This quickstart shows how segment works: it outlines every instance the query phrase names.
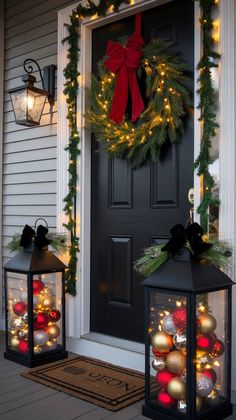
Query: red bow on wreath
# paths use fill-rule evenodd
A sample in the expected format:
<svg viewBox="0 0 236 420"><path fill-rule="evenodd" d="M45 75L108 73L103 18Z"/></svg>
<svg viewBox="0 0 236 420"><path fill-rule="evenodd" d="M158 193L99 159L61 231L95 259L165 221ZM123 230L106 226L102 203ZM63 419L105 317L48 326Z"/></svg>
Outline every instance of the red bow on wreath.
<svg viewBox="0 0 236 420"><path fill-rule="evenodd" d="M137 14L135 22L135 31L129 38L126 47L122 46L119 42L108 41L107 51L106 52L109 57L105 62L105 67L112 72L117 74L116 84L109 118L118 124L122 121L124 115L126 110L128 99L128 92L130 88L132 103L132 122L135 122L139 117L144 108L143 101L139 89L137 80L136 69L139 67L142 55L142 51L140 49L144 44L144 43L141 33L141 14Z"/></svg>

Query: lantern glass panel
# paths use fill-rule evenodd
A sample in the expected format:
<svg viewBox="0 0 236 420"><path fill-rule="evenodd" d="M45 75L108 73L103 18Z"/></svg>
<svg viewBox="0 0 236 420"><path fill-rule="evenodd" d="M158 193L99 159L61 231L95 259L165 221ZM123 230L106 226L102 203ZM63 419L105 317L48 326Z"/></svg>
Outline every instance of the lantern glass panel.
<svg viewBox="0 0 236 420"><path fill-rule="evenodd" d="M29 350L28 341L28 324L27 303L28 299L27 286L27 276L23 274L7 272L6 282L7 314L8 336L8 348L11 350L16 351L22 354L28 354Z"/></svg>
<svg viewBox="0 0 236 420"><path fill-rule="evenodd" d="M34 354L38 354L59 349L62 348L62 273L50 273L46 274L33 276L33 294L34 292L33 300L34 322Z"/></svg>
<svg viewBox="0 0 236 420"><path fill-rule="evenodd" d="M15 116L16 123L23 122L28 122L29 125L35 125L39 124L43 110L46 98L46 95L42 93L36 92L32 90L26 88L18 91L11 92L11 99Z"/></svg>
<svg viewBox="0 0 236 420"><path fill-rule="evenodd" d="M186 368L186 356L187 358L186 347L187 342L186 335L186 297L182 295L178 295L151 290L149 298L149 311L148 330L150 341L151 350L150 355L149 396L149 400L153 408L171 409L179 413L186 413L186 383L187 379Z"/></svg>
<svg viewBox="0 0 236 420"><path fill-rule="evenodd" d="M197 336L196 340L197 346L196 371L196 388L198 396L202 400L201 405L201 413L227 400L227 377L228 345L229 340L228 333L228 290L220 290L197 296Z"/></svg>

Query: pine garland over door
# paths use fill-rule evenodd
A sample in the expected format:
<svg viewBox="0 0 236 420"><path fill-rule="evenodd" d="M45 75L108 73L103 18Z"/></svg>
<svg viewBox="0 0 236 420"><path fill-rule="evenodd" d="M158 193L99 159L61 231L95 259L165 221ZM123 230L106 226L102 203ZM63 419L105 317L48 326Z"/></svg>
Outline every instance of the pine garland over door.
<svg viewBox="0 0 236 420"><path fill-rule="evenodd" d="M70 129L70 135L66 149L69 155L69 165L68 170L69 174L68 193L64 200L65 204L64 211L69 220L65 225L70 234L71 241L69 251L69 260L66 281L66 291L70 294L76 296L77 255L79 248L79 239L76 233L76 201L77 179L77 159L80 152L79 148L80 138L77 126L76 114L77 94L79 87L79 79L78 64L80 52L78 46L82 18L94 16L105 16L109 11L117 12L122 4L131 5L131 0L100 0L97 6L93 0L89 0L85 6L79 4L70 17L70 23L66 25L68 33L68 36L62 41L68 45L68 63L64 70L65 82L64 94L66 95L67 107L67 117ZM199 107L201 111L202 132L201 147L200 153L195 162L195 167L198 171L198 175L203 178L203 191L200 204L198 211L203 229L207 233L209 217L208 214L209 206L215 205L219 206L219 201L214 199L212 193L212 189L214 185L214 180L209 170L209 166L212 162L210 152L212 140L216 134L216 130L218 126L216 120L216 108L214 94L214 90L211 69L217 66L216 60L220 57L213 49L214 43L213 34L213 20L212 15L213 9L218 1L216 0L199 0L201 9L201 16L200 23L202 31L202 39L203 45L201 57L198 65L199 73Z"/></svg>

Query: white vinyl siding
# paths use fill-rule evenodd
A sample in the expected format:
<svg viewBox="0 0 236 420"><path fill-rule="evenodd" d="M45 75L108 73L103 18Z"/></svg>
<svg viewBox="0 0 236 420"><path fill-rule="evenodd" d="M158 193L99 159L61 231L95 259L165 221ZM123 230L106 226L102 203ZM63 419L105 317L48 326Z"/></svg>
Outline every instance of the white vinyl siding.
<svg viewBox="0 0 236 420"><path fill-rule="evenodd" d="M5 0L5 29L4 92L3 159L3 175L2 186L3 190L2 221L3 236L2 241L2 264L4 265L10 256L7 246L13 234L21 232L25 224L33 226L36 218L41 217L46 219L51 230L56 229L56 172L57 164L56 160L57 152L57 101L54 105L51 113L47 103L39 126L32 128L16 125L14 121L14 117L9 95L6 90L22 85L21 77L25 72L23 68L23 63L26 58L36 59L42 69L45 65L57 64L57 11L76 1L60 0ZM35 71L34 75L39 81L39 73Z"/></svg>

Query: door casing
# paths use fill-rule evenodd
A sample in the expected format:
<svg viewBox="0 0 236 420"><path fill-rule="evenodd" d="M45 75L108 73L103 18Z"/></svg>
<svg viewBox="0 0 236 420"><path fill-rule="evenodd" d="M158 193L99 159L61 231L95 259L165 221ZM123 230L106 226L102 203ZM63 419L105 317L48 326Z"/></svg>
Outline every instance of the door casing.
<svg viewBox="0 0 236 420"><path fill-rule="evenodd" d="M84 19L81 24L80 53L78 68L81 75L79 82L80 86L77 105L78 113L77 119L81 140L80 146L81 152L78 162L77 226L80 239L80 252L78 266L77 297L73 298L68 297L69 302L68 309L68 320L67 327L68 335L78 338L90 332L90 240L91 218L90 210L91 206L91 196L90 192L91 178L91 149L90 132L87 127L84 115L89 106L89 99L86 93L86 88L90 88L90 83L92 52L92 30L98 27L114 21L119 20L140 11L146 10L173 1L171 0L136 0L132 5L121 7L119 13L109 13L106 17ZM58 104L58 147L61 151L58 151L58 175L61 180L58 180L57 203L57 227L58 231L63 231L62 226L65 221L62 203L65 195L66 195L68 175L65 170L68 166L66 154L63 150L68 136L68 128L63 127L61 122L65 121L66 105L60 87L63 81L63 69L66 64L66 48L58 44L58 91L60 100ZM195 93L194 103L195 107L194 128L194 155L196 156L199 148L200 128L199 119L199 112L196 108L198 101L197 95ZM199 7L195 3L195 43L194 47L195 53L194 61L197 63L200 56L200 30L198 22L199 18ZM64 9L59 14L59 40L66 36L65 30L62 26L62 23L68 23L70 14L75 6ZM194 179L195 195L195 207L199 200L199 178L195 175ZM196 93L196 83L197 73L194 74L195 88ZM86 50L86 54L82 53Z"/></svg>

